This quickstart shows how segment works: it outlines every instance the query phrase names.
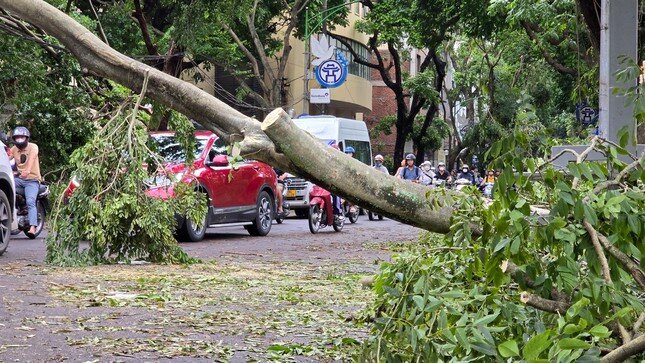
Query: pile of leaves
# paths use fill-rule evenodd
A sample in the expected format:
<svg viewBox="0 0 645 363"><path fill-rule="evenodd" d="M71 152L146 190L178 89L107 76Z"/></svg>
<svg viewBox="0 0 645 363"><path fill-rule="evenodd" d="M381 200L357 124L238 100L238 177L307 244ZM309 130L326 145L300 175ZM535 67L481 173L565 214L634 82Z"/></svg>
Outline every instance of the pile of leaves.
<svg viewBox="0 0 645 363"><path fill-rule="evenodd" d="M493 202L485 202L474 188L460 201L450 234L441 239L427 236L416 249L396 256L392 263L384 264L374 283L377 299L364 318L373 322L372 333L363 350L362 359L395 362L422 361L426 362L475 360L504 361L510 358L530 362L560 362L621 361L631 356L645 358L645 305L645 243L645 156L632 155L627 148L628 134L622 132L619 145L599 138L592 139L588 150L574 155L577 161L561 171L531 153L537 149L524 132L519 132L493 145L488 155L503 171L496 183ZM608 156L604 162L585 161L590 151L598 151Z"/></svg>
<svg viewBox="0 0 645 363"><path fill-rule="evenodd" d="M175 197L165 200L153 198L146 195L146 184L159 179L174 181L174 175L167 174L163 166L163 161L152 149L144 119L138 109L141 97L135 102L131 99L123 104L86 145L75 151L70 160L72 170L79 185L67 202L60 198L53 212L51 231L47 239L47 262L56 265L68 265L109 263L141 259L153 262L188 263L193 261L178 246L175 239L176 215L188 216L194 220L201 220L206 212L206 202L202 193L197 193L195 185L175 181L172 185ZM186 150L194 150L193 127L186 118L176 118L171 124L177 132L176 137ZM83 250L79 248L82 241L89 241L89 246ZM187 152L187 165L192 165L192 153Z"/></svg>

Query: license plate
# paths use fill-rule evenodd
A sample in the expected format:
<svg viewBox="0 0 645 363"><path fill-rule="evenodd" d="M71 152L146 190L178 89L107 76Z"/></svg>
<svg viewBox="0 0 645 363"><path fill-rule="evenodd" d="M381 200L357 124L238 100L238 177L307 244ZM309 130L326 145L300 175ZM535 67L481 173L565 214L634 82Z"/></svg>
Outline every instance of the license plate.
<svg viewBox="0 0 645 363"><path fill-rule="evenodd" d="M297 195L297 191L295 190L288 190L287 193L287 197L296 197Z"/></svg>

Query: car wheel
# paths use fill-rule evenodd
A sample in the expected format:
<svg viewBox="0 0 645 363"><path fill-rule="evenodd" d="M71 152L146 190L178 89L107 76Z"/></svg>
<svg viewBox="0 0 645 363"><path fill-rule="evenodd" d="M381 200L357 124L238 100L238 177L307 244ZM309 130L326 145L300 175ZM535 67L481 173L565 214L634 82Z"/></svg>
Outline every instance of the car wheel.
<svg viewBox="0 0 645 363"><path fill-rule="evenodd" d="M295 213L298 218L300 218L305 219L303 218L308 218L309 213L309 209L308 208L306 209L294 209Z"/></svg>
<svg viewBox="0 0 645 363"><path fill-rule="evenodd" d="M11 206L4 192L5 191L0 190L0 256L6 251L10 240L11 232L11 222L12 215L11 210Z"/></svg>
<svg viewBox="0 0 645 363"><path fill-rule="evenodd" d="M257 214L254 220L252 225L247 228L251 236L264 236L268 234L271 229L273 217L273 204L271 199L269 195L266 191L263 191L259 194L257 202L256 209Z"/></svg>
<svg viewBox="0 0 645 363"><path fill-rule="evenodd" d="M198 221L194 221L190 218L186 217L183 224L178 230L178 236L180 241L191 242L198 242L202 240L205 236L209 211L207 211L202 220Z"/></svg>
<svg viewBox="0 0 645 363"><path fill-rule="evenodd" d="M308 221L309 228L311 233L315 234L319 231L320 227L321 221L323 218L323 214L321 211L320 207L318 205L314 205L310 207Z"/></svg>

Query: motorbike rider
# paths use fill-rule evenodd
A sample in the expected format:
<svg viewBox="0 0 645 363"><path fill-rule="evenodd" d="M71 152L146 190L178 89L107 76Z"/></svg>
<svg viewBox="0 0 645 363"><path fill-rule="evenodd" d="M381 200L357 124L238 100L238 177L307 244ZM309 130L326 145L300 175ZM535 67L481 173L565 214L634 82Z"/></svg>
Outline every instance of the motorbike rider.
<svg viewBox="0 0 645 363"><path fill-rule="evenodd" d="M340 220L344 220L344 216L342 214L341 203L341 198L330 192L332 199L333 213L336 219ZM327 145L337 150L341 150L340 149L334 140L329 140L331 141L328 141Z"/></svg>
<svg viewBox="0 0 645 363"><path fill-rule="evenodd" d="M471 172L468 165L464 164L461 169L461 173L458 175L457 179L465 179L469 180L471 184L475 185L476 183L475 175Z"/></svg>
<svg viewBox="0 0 645 363"><path fill-rule="evenodd" d="M432 170L432 166L430 162L428 161L424 161L419 167L421 171L422 172L419 180L421 184L426 185L431 185L433 181L435 174Z"/></svg>
<svg viewBox="0 0 645 363"><path fill-rule="evenodd" d="M285 180L287 176L287 173L286 173L280 169L276 168L274 168L274 172L276 173L277 179L277 187L278 191L277 195L278 203L277 209L277 213L280 214L284 213L283 207L284 201L283 197L283 193L285 186Z"/></svg>
<svg viewBox="0 0 645 363"><path fill-rule="evenodd" d="M389 173L387 169L383 164L384 158L381 154L379 154L374 157L375 162L374 167L376 169L387 174Z"/></svg>
<svg viewBox="0 0 645 363"><path fill-rule="evenodd" d="M405 180L409 180L414 183L418 183L421 175L421 171L418 167L414 165L416 159L415 155L410 153L406 155L405 159L406 163L406 166L402 168L398 177Z"/></svg>
<svg viewBox="0 0 645 363"><path fill-rule="evenodd" d="M450 172L446 169L445 164L444 162L439 162L438 165L438 170L436 174L435 175L435 179L440 179L446 181L444 182L448 182L450 179Z"/></svg>
<svg viewBox="0 0 645 363"><path fill-rule="evenodd" d="M344 151L346 155L352 158L353 158L355 153L355 149L351 146L347 146ZM350 213L355 213L356 211L356 207L348 201L347 202L349 205L349 209Z"/></svg>
<svg viewBox="0 0 645 363"><path fill-rule="evenodd" d="M34 239L38 222L38 217L36 204L41 178L38 153L38 146L34 143L30 142L30 132L26 127L18 126L12 131L12 138L14 145L11 149L12 157L16 161L17 173L15 183L16 188L23 188L28 211L28 217L30 225L30 229L26 234L29 238Z"/></svg>
<svg viewBox="0 0 645 363"><path fill-rule="evenodd" d="M488 183L495 183L497 178L495 175L495 171L492 169L490 169L487 171L487 175L483 178L481 183L480 186L482 186L482 187Z"/></svg>

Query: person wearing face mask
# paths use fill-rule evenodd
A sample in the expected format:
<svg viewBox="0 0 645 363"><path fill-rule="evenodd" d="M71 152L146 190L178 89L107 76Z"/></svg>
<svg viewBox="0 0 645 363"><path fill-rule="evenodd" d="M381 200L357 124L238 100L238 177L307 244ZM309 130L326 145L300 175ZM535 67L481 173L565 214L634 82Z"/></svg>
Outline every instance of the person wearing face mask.
<svg viewBox="0 0 645 363"><path fill-rule="evenodd" d="M421 184L426 185L431 185L435 174L431 169L431 163L428 161L424 161L419 167L421 170L421 175L419 180Z"/></svg>
<svg viewBox="0 0 645 363"><path fill-rule="evenodd" d="M388 169L383 165L384 157L381 155L379 154L374 157L375 162L374 167L374 168L378 170L387 174L389 173Z"/></svg>
<svg viewBox="0 0 645 363"><path fill-rule="evenodd" d="M470 181L473 186L476 182L476 180L474 175L470 170L467 164L463 164L465 165L462 165L461 173L458 175L457 179L466 179Z"/></svg>
<svg viewBox="0 0 645 363"><path fill-rule="evenodd" d="M439 179L448 182L451 176L445 166L445 163L441 162L439 163L438 164L438 170L435 174L435 179Z"/></svg>
<svg viewBox="0 0 645 363"><path fill-rule="evenodd" d="M17 169L17 174L14 180L17 189L22 188L24 191L26 202L28 209L28 217L30 225L30 230L25 234L31 239L35 238L36 227L38 223L36 202L41 179L38 152L38 146L34 143L30 142L30 132L26 127L18 126L13 130L12 137L14 145L11 150L12 157L15 161Z"/></svg>

